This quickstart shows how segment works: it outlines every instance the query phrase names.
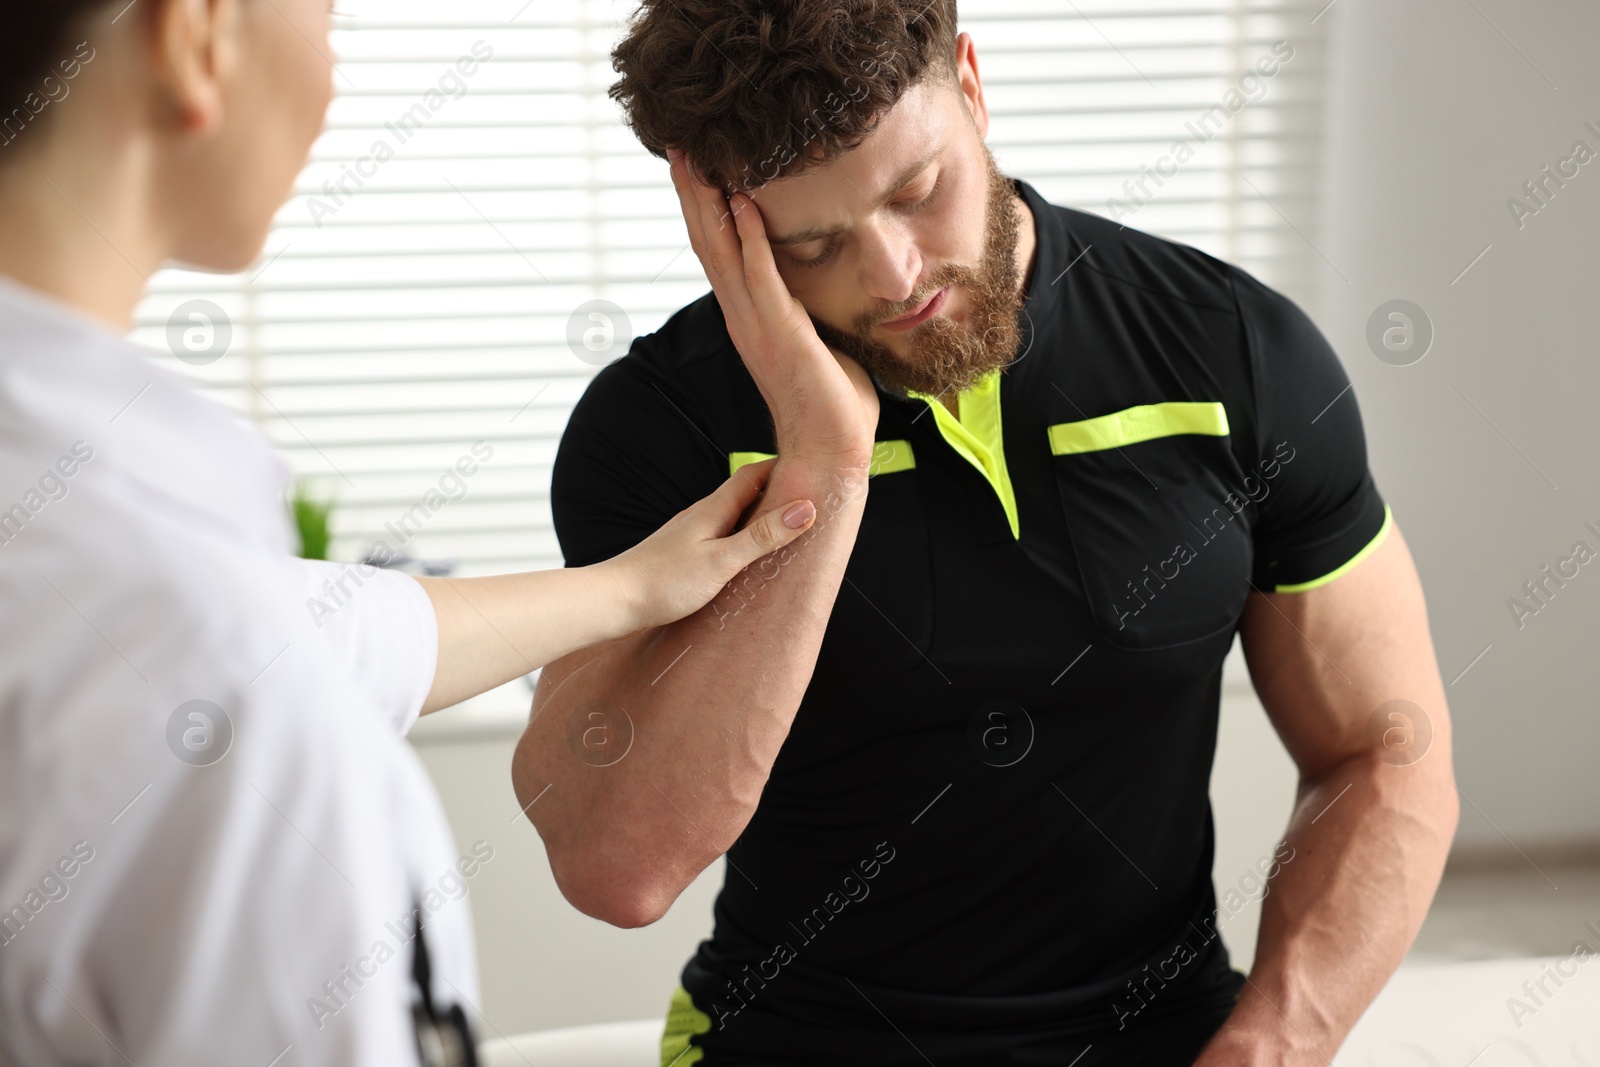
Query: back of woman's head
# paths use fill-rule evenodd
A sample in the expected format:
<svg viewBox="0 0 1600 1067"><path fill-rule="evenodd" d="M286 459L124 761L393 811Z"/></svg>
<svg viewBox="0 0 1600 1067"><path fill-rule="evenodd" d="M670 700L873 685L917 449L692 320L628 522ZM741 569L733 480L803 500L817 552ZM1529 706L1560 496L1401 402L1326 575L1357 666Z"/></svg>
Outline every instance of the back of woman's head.
<svg viewBox="0 0 1600 1067"><path fill-rule="evenodd" d="M44 189L75 208L60 224L67 228L86 218L102 219L90 207L103 200L103 210L133 211L138 217L124 220L127 231L157 235L152 254L211 270L240 270L255 258L320 129L331 97L331 0L0 0L0 180L16 195L0 199L0 211L30 211L26 198Z"/></svg>
<svg viewBox="0 0 1600 1067"><path fill-rule="evenodd" d="M45 119L46 103L64 94L63 86L82 61L74 35L96 9L107 6L111 0L0 0L0 91L0 148L6 148L28 127Z"/></svg>

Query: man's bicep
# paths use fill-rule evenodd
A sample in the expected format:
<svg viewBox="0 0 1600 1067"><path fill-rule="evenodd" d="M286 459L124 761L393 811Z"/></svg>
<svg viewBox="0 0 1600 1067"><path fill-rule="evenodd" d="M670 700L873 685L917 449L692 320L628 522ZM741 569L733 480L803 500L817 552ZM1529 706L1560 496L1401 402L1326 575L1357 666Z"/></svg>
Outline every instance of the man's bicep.
<svg viewBox="0 0 1600 1067"><path fill-rule="evenodd" d="M1337 763L1385 743L1385 730L1373 730L1373 717L1392 704L1413 720L1417 713L1391 702L1404 701L1422 714L1413 725L1436 739L1448 726L1448 714L1435 661L1420 582L1403 537L1397 529L1335 580L1299 593L1252 593L1241 621L1241 642L1256 690L1274 726L1304 777L1311 777ZM1408 753L1389 753L1396 758L1408 758Z"/></svg>
<svg viewBox="0 0 1600 1067"><path fill-rule="evenodd" d="M574 410L562 438L552 474L551 504L556 533L568 567L584 566L606 560L638 544L683 509L712 492L727 475L726 459L718 452L692 400L671 386L654 380L636 366L619 363L606 367L593 381Z"/></svg>

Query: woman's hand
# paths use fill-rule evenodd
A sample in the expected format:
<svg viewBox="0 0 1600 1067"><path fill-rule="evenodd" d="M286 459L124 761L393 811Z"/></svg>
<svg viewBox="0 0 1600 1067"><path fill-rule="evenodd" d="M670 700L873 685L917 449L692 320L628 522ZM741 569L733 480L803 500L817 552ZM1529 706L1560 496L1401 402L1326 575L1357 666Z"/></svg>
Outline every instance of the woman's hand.
<svg viewBox="0 0 1600 1067"><path fill-rule="evenodd" d="M617 582L635 630L664 626L694 613L714 599L745 567L795 540L811 528L817 512L811 500L793 501L760 514L741 530L733 533L741 516L760 498L776 459L743 466L711 495L682 511L649 538L628 551L594 567Z"/></svg>

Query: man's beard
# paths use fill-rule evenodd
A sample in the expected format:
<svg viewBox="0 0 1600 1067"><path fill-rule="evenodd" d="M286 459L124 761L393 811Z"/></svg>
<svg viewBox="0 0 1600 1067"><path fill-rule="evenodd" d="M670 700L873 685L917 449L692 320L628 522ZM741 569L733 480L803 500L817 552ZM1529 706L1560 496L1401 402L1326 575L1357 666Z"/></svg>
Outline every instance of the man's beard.
<svg viewBox="0 0 1600 1067"><path fill-rule="evenodd" d="M938 397L961 394L988 374L1013 362L1021 339L1017 316L1024 302L1016 256L1021 226L1014 185L1003 175L986 147L987 197L985 252L977 269L948 265L937 270L920 290L904 302L858 317L850 331L839 330L812 317L818 334L825 343L860 363L884 389L897 394L912 391ZM874 327L909 315L947 285L963 290L970 300L966 323L961 325L940 314L908 332L910 352L903 358L867 336Z"/></svg>

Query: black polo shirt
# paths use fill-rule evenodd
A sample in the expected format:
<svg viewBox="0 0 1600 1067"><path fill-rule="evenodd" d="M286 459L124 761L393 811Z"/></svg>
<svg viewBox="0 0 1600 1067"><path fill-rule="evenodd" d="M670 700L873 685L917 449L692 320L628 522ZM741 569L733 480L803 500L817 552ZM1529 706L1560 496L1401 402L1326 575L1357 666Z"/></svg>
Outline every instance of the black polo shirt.
<svg viewBox="0 0 1600 1067"><path fill-rule="evenodd" d="M688 964L674 1019L696 1033L688 1064L704 1050L805 1060L808 1035L866 1033L1014 1035L1042 1027L1114 1031L1204 997L1233 999L1240 981L1215 935L1209 783L1217 730L1221 669L1249 592L1311 589L1348 569L1387 534L1390 516L1370 477L1358 405L1333 350L1297 305L1240 270L1195 249L1045 202L1020 181L1038 233L1016 362L961 401L961 423L925 400L880 393L879 452L859 533L810 683L753 819L731 851L713 935ZM630 547L726 480L732 467L775 449L770 415L708 294L598 374L573 412L554 467L551 506L568 566L596 563Z"/></svg>

